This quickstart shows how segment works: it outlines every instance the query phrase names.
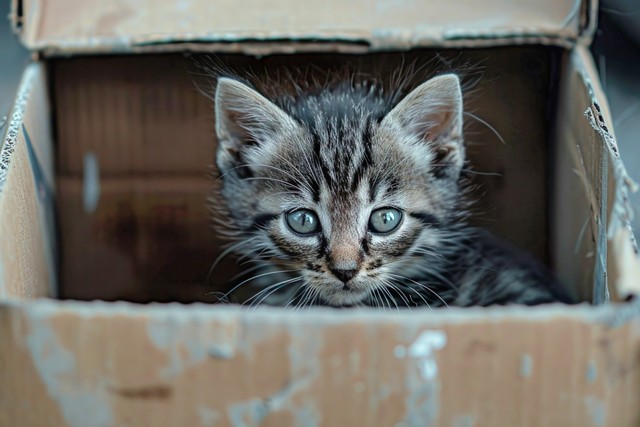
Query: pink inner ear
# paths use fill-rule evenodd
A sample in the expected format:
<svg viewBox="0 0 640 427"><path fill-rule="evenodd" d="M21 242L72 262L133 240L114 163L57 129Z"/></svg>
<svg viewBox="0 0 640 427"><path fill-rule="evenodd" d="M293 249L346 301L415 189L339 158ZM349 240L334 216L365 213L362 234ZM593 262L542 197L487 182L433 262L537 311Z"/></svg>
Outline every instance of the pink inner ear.
<svg viewBox="0 0 640 427"><path fill-rule="evenodd" d="M453 123L454 116L453 112L449 111L445 111L433 115L434 119L433 121L434 125L430 127L427 131L424 138L428 141L434 141L440 138L446 138L450 135L453 130L454 122Z"/></svg>

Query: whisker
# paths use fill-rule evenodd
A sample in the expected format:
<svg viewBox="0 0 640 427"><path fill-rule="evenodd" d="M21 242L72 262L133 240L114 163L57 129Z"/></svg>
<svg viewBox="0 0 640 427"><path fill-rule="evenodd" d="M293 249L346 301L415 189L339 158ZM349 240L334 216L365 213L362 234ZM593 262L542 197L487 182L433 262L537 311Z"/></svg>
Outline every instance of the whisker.
<svg viewBox="0 0 640 427"><path fill-rule="evenodd" d="M426 285L404 276L400 275L393 274L389 274L390 276L395 277L396 277L403 280L407 280L422 288L427 290L433 294L447 307L449 307L447 303L440 296L437 292L433 291L430 287Z"/></svg>
<svg viewBox="0 0 640 427"><path fill-rule="evenodd" d="M373 295L375 296L374 302L376 303L376 307L378 308L382 308L384 311L385 307L382 298L380 291L379 293L379 288L375 288L373 291Z"/></svg>
<svg viewBox="0 0 640 427"><path fill-rule="evenodd" d="M285 280L269 286L251 297L242 304L244 305L250 301L255 299L254 303L251 303L249 306L255 308L261 304L271 295L282 288L290 284L302 279L302 276L297 277ZM267 293L259 301L257 300L263 293Z"/></svg>
<svg viewBox="0 0 640 427"><path fill-rule="evenodd" d="M400 297L403 301L408 309L411 310L410 303L401 290L391 282L383 279L382 281L386 286L390 287L397 292Z"/></svg>
<svg viewBox="0 0 640 427"><path fill-rule="evenodd" d="M389 298L387 299L394 304L397 311L399 311L399 307L395 299L390 292L386 287L380 287L381 291L385 294L385 298Z"/></svg>
<svg viewBox="0 0 640 427"><path fill-rule="evenodd" d="M383 292L383 288L382 287L378 287L376 290L376 291L380 297L380 301L382 305L382 307L385 307L385 301L387 305L387 308L391 309L391 305L390 302L387 297Z"/></svg>
<svg viewBox="0 0 640 427"><path fill-rule="evenodd" d="M229 295L241 286L253 280L267 276L281 273L285 274L286 273L294 272L297 270L278 270L276 271L272 271L261 274L254 276L251 277L243 281L236 285L230 290L225 294L225 297Z"/></svg>
<svg viewBox="0 0 640 427"><path fill-rule="evenodd" d="M294 308L294 311L298 311L304 303L306 299L307 294L311 291L311 287L307 286L303 288L302 293L301 293L294 295L294 299L296 299L299 301L295 304Z"/></svg>
<svg viewBox="0 0 640 427"><path fill-rule="evenodd" d="M493 132L502 143L506 145L506 142L495 128L487 122L476 115L472 113L466 111L462 113L466 115L467 115L478 121L480 123L484 125Z"/></svg>
<svg viewBox="0 0 640 427"><path fill-rule="evenodd" d="M298 297L298 293L296 292L297 293L293 293L289 298L286 304L283 308L285 310L291 306L293 307L292 305L294 302ZM302 287L302 291L305 292L307 288L308 287L303 285Z"/></svg>
<svg viewBox="0 0 640 427"><path fill-rule="evenodd" d="M420 298L431 311L432 309L432 308L428 301L427 301L421 293L411 287L407 287L407 291L408 290L412 292Z"/></svg>
<svg viewBox="0 0 640 427"><path fill-rule="evenodd" d="M308 294L307 300L303 306L306 305L307 311L311 309L313 303L316 299L318 295L319 290L312 288L310 288L310 292Z"/></svg>
<svg viewBox="0 0 640 427"><path fill-rule="evenodd" d="M226 249L215 259L210 268L207 274L206 279L206 283L210 283L211 276L218 265L222 260L225 257L242 246L260 237L261 236L254 236L254 237L240 241L231 245Z"/></svg>

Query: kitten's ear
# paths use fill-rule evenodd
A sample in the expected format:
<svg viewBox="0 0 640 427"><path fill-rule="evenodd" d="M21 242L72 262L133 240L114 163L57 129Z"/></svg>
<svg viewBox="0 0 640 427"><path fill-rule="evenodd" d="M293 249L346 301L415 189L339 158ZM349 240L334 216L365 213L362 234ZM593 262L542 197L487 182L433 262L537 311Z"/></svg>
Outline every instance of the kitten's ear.
<svg viewBox="0 0 640 427"><path fill-rule="evenodd" d="M218 139L217 162L218 166L223 172L232 167L242 166L245 161L242 157L244 149L250 146L263 146L273 142L278 135L289 131L297 126L294 120L277 106L256 91L237 81L229 78L220 78L217 85L215 99L216 134Z"/></svg>
<svg viewBox="0 0 640 427"><path fill-rule="evenodd" d="M382 124L407 134L415 141L423 142L433 149L435 155L432 160L432 169L436 177L452 176L457 178L464 163L463 127L463 102L459 78L453 74L446 74L431 79L419 86L410 93L383 119Z"/></svg>

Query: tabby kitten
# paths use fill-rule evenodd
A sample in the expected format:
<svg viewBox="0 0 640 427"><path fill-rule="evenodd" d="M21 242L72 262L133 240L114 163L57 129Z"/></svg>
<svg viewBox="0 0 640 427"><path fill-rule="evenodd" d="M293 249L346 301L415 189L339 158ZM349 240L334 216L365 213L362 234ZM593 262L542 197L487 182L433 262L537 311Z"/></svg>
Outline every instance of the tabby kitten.
<svg viewBox="0 0 640 427"><path fill-rule="evenodd" d="M516 303L529 305L570 300L542 265L499 242L487 232L467 226L464 173L465 153L463 142L463 100L458 76L450 73L427 80L398 102L393 102L373 84L345 82L313 92L271 101L247 85L230 78L219 78L215 98L216 129L218 140L217 162L221 183L213 203L224 233L235 241L229 249L249 261L251 278L235 283L225 297L248 304L356 306L401 307L428 306L466 306Z"/></svg>

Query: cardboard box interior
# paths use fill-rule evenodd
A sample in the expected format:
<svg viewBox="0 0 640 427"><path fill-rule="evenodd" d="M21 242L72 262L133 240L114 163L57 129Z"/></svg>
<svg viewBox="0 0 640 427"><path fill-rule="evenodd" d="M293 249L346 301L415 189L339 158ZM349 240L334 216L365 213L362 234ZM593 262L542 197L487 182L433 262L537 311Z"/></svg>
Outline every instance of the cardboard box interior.
<svg viewBox="0 0 640 427"><path fill-rule="evenodd" d="M180 55L147 53L191 50L227 52L218 61L236 69L271 70L294 67L322 70L352 63L360 70L381 76L414 60L428 72L459 71L466 78L466 137L477 189L473 221L528 251L550 265L581 300L601 303L611 296L615 300L638 288L626 266L636 255L623 222L629 214L623 196L629 184L614 150L613 134L595 120L585 131L582 114L594 97L590 79L597 78L587 55L583 53L576 68L568 58L579 54L593 32L597 7L595 1L547 0L532 7L528 2L493 0L478 7L461 8L444 0L429 5L434 15L416 3L394 8L387 2L343 8L344 15L336 18L334 1L311 6L310 10L291 9L283 0L265 14L213 14L206 2L185 3L163 2L147 8L127 1L108 5L92 0L79 5L70 0L13 0L11 18L24 44L50 57L40 96L50 99L52 121L38 130L52 126L53 164L42 167L56 193L58 237L50 237L56 249L48 271L58 278L55 295L62 298L144 301L207 301L206 291L218 289L234 272L231 260L216 270L214 283L205 283L209 266L222 246L209 229L205 200L212 182L207 174L214 161L215 143L212 103L195 88L212 92L192 59ZM439 47L400 53L396 51L419 46ZM607 286L612 273L617 285L611 295ZM230 5L222 2L215 7L225 11ZM208 59L195 55L195 62L207 63ZM592 120L608 112L593 111ZM147 54L114 56L113 52ZM264 10L258 2L247 9ZM614 238L621 243L608 252ZM351 55L318 52L359 52ZM52 229L50 213L45 228ZM260 59L232 52L259 55Z"/></svg>
<svg viewBox="0 0 640 427"><path fill-rule="evenodd" d="M43 167L55 192L58 238L52 238L55 248L56 296L64 299L149 301L214 302L209 292L224 290L228 279L238 272L232 257L227 257L210 277L209 267L225 246L212 229L206 200L213 186L215 146L212 67L225 67L232 72L274 75L292 69L315 75L346 68L385 79L403 69L421 81L438 72L460 72L465 88L465 135L470 165L466 168L475 185L472 222L527 250L552 267L581 301L604 302L607 288L603 249L601 232L605 227L598 210L600 178L602 153L595 153L598 135L584 126L582 114L573 110L590 104L588 91L580 90L566 51L554 47L524 46L463 50L415 50L402 53L274 55L258 58L241 55L183 55L175 54L62 58L48 60L46 76L42 76L40 102L51 102L52 147L38 139L51 164ZM46 133L49 129L38 124L33 132ZM614 210L613 201L608 199L608 210Z"/></svg>
<svg viewBox="0 0 640 427"><path fill-rule="evenodd" d="M212 96L212 76L205 75L212 64L221 64L241 74L249 70L274 76L286 69L301 69L308 77L348 67L359 72L388 79L402 68L417 81L442 71L460 72L466 87L466 138L470 163L466 169L478 188L474 191L473 224L485 227L554 266L563 260L550 258L550 243L565 236L551 236L550 219L554 177L552 150L556 121L559 80L565 59L562 49L543 47L522 47L473 50L419 50L406 53L377 53L365 55L307 54L292 56L270 56L260 59L237 55L187 57L180 55L154 55L57 59L49 63L55 129L57 196L61 250L60 298L144 301L215 301L206 291L224 290L225 279L237 273L231 260L216 269L212 283L205 283L210 265L226 243L216 240L205 203L213 185L212 170L216 155ZM564 278L583 300L590 300L593 280L588 272L579 278Z"/></svg>

